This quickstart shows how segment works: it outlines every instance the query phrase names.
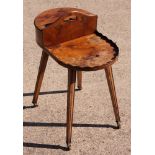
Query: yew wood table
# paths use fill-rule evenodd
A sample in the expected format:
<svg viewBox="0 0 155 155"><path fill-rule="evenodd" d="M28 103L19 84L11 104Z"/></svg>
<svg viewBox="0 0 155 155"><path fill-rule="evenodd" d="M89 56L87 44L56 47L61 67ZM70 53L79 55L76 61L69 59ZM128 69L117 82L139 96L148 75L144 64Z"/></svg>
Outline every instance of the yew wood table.
<svg viewBox="0 0 155 155"><path fill-rule="evenodd" d="M119 50L115 43L111 40L97 31L97 16L84 10L79 9L75 8L58 8L45 11L40 14L35 18L34 22L36 33L36 41L39 46L43 49L35 89L34 93L33 102L34 106L37 106L37 101L43 78L49 55L57 62L64 67L68 68L68 82L67 105L67 121L66 138L67 148L70 149L71 145L72 126L73 120L74 97L75 91L76 73L77 75L77 83L79 89L82 89L82 71L95 71L100 69L104 69L105 71L110 93L115 116L118 128L120 128L120 121L119 112L112 71L112 65L117 59Z"/></svg>

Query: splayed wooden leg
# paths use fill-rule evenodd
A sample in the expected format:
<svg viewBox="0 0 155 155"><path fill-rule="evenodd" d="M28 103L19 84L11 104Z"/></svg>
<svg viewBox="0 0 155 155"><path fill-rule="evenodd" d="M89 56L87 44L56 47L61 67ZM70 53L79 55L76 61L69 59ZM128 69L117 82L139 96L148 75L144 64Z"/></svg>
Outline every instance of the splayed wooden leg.
<svg viewBox="0 0 155 155"><path fill-rule="evenodd" d="M38 95L39 95L40 90L43 79L44 74L46 67L48 59L48 57L49 55L45 52L43 50L40 62L39 71L38 69L38 74L35 87L34 94L32 102L34 105L35 106L37 106Z"/></svg>
<svg viewBox="0 0 155 155"><path fill-rule="evenodd" d="M69 150L71 148L71 144L72 128L73 118L74 102L75 89L76 75L76 71L74 70L68 69L68 87L67 102L67 122L66 137L66 143Z"/></svg>
<svg viewBox="0 0 155 155"><path fill-rule="evenodd" d="M117 123L117 127L120 128L121 126L120 125L120 121L119 110L117 100L115 88L114 81L113 77L112 68L111 66L107 66L105 69L105 70L107 81L109 88L110 93L113 106L115 117Z"/></svg>

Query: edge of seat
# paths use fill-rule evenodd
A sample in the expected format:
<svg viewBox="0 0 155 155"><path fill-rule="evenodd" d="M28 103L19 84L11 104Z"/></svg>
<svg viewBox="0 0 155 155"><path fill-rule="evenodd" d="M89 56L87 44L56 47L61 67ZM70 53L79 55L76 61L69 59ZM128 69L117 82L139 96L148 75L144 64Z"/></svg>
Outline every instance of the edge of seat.
<svg viewBox="0 0 155 155"><path fill-rule="evenodd" d="M96 30L94 33L102 39L109 43L114 49L115 52L114 57L115 58L111 59L113 60L105 64L99 66L91 67L85 67L73 66L69 64L66 64L61 61L50 52L49 51L45 46L44 51L48 53L57 63L66 68L67 68L80 71L93 71L103 69L110 65L111 65L118 60L119 50L118 45L117 47L116 42L115 44L112 40L105 36L101 33Z"/></svg>

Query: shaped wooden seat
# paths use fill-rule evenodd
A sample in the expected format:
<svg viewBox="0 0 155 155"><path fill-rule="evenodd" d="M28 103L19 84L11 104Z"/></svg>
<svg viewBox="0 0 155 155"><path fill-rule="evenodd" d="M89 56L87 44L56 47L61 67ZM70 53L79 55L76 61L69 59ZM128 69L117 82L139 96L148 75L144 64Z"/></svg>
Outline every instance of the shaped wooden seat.
<svg viewBox="0 0 155 155"><path fill-rule="evenodd" d="M96 70L101 69L113 63L117 57L118 54L114 47L108 42L108 40L103 39L95 34L91 34L75 39L59 44L55 46L46 48L54 59L60 64L64 66L65 67L71 68L79 70L87 71L88 70Z"/></svg>
<svg viewBox="0 0 155 155"><path fill-rule="evenodd" d="M49 55L56 60L59 64L67 68L68 68L68 82L67 105L67 119L66 140L67 146L70 150L71 143L72 129L73 117L74 97L75 91L76 73L77 75L78 88L82 89L82 71L90 71L102 69L105 69L106 76L108 84L117 125L118 128L120 128L120 121L119 112L112 71L111 65L117 60L119 50L115 43L111 40L110 40L105 36L100 33L96 30L97 26L97 16L84 10L79 9L75 8L58 8L54 9L48 10L40 14L35 18L34 22L36 33L36 41L39 46L43 49L35 89L32 103L37 107L37 101L43 78Z"/></svg>

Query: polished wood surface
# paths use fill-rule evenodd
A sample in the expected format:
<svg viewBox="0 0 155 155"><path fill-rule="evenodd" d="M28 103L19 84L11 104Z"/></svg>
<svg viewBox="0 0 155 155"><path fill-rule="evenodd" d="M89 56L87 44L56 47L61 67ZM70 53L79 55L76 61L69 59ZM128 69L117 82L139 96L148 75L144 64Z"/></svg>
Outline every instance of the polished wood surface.
<svg viewBox="0 0 155 155"><path fill-rule="evenodd" d="M32 104L33 102L34 106L37 106L38 95L39 95L40 90L43 79L44 74L46 67L48 59L48 55L49 56L46 52L42 51L42 56L41 57L39 69L36 83L35 88L33 99Z"/></svg>
<svg viewBox="0 0 155 155"><path fill-rule="evenodd" d="M87 16L97 16L85 10L80 9L76 8L71 8L67 7L65 8L56 8L47 10L41 13L36 17L34 21L36 22L34 23L36 27L37 27L41 30L45 28L51 24L52 24L57 21L57 20L61 18L70 16L70 15L79 13L84 15Z"/></svg>
<svg viewBox="0 0 155 155"><path fill-rule="evenodd" d="M72 127L73 119L74 102L75 89L76 75L76 71L74 70L68 69L68 86L67 101L67 122L66 137L66 143L69 150L71 146Z"/></svg>
<svg viewBox="0 0 155 155"><path fill-rule="evenodd" d="M39 46L43 47L45 46L47 47L59 44L60 43L67 41L86 35L91 34L96 30L97 22L97 15L95 15L86 11L80 9L74 8L58 8L56 9L52 9L44 12L39 15L35 18L34 22L36 29L36 40L39 45Z"/></svg>
<svg viewBox="0 0 155 155"><path fill-rule="evenodd" d="M109 66L105 68L105 70L107 81L109 88L110 93L113 107L114 112L116 121L117 123L118 128L120 128L120 120L119 111L117 99L116 94L115 88L113 75L112 71L112 67L110 66Z"/></svg>
<svg viewBox="0 0 155 155"><path fill-rule="evenodd" d="M79 9L75 8L58 8L54 9L48 10L39 15L35 18L34 22L36 29L36 40L39 46L43 48L47 52L61 65L68 68L73 69L87 71L102 69L106 66L114 63L118 55L118 49L115 43L114 43L106 37L96 31L97 23L97 16L84 10Z"/></svg>
<svg viewBox="0 0 155 155"><path fill-rule="evenodd" d="M106 40L103 39L95 34L91 34L75 39L59 44L58 45L46 48L46 52L47 50L51 56L61 65L65 67L74 69L86 71L102 69L103 68L107 65L114 63L117 57L117 54L114 47Z"/></svg>

